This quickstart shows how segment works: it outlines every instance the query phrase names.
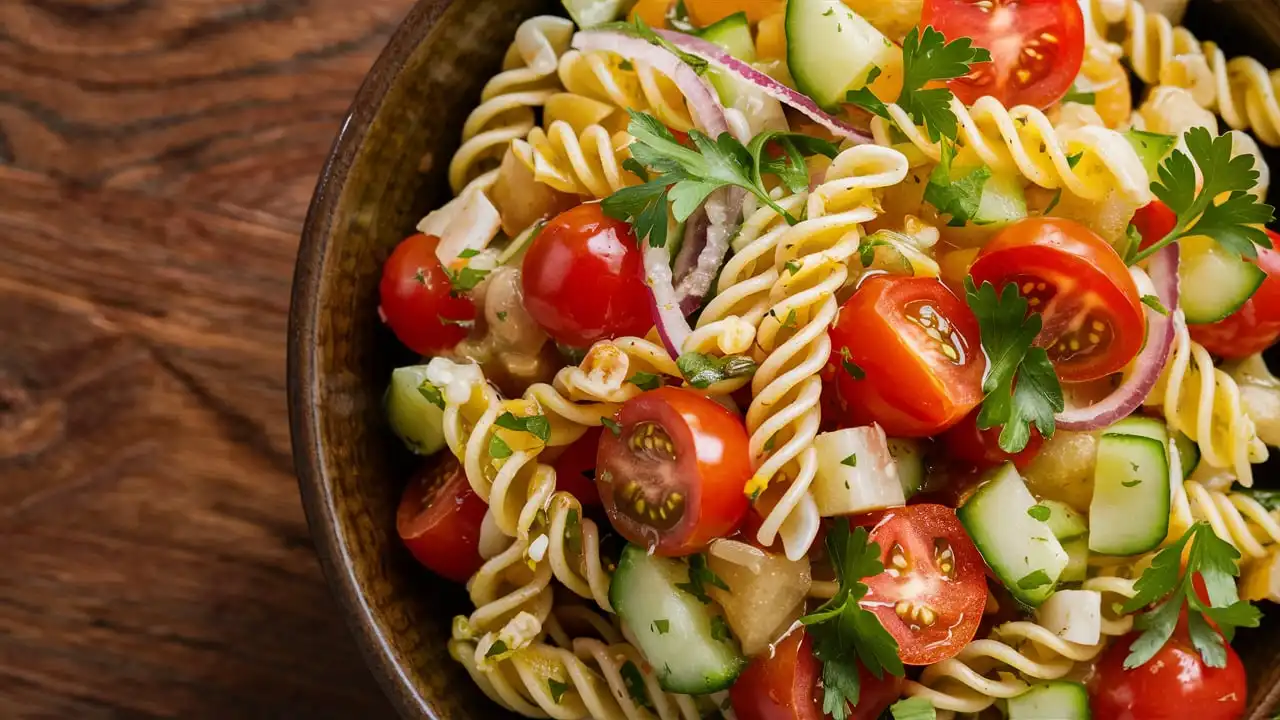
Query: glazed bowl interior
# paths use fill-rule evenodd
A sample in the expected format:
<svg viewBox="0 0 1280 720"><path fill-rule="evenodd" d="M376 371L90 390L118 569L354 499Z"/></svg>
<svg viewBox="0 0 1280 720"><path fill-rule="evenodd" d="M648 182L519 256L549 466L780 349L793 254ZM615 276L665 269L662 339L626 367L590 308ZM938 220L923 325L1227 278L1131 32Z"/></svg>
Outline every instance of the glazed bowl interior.
<svg viewBox="0 0 1280 720"><path fill-rule="evenodd" d="M414 360L377 321L377 286L382 262L418 219L449 197L446 169L466 117L476 104L482 86L495 73L519 23L532 15L559 11L558 3L535 0L422 0L406 18L361 88L320 179L305 228L296 271L289 341L289 385L295 457L305 508L325 573L375 676L401 715L455 720L510 717L486 699L446 650L451 618L470 609L464 590L421 569L400 546L395 529L395 511L400 492L415 462L388 430L380 406L390 369ZM1229 56L1249 51L1273 68L1280 64L1280 37L1268 40L1270 22L1252 22L1250 6L1279 17L1276 2L1219 4L1198 0L1187 19L1197 33L1225 43ZM1255 710L1276 693L1279 624L1269 620L1261 630L1242 632L1237 644L1248 665ZM1258 472L1262 484L1276 484L1276 464Z"/></svg>

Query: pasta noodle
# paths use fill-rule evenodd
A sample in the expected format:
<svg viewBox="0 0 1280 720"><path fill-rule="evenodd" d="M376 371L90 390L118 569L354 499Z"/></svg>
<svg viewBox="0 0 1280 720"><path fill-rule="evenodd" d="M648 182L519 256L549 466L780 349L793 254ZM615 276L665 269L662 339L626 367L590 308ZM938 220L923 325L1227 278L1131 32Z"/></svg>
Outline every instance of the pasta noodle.
<svg viewBox="0 0 1280 720"><path fill-rule="evenodd" d="M544 105L560 88L556 72L558 60L568 49L574 26L570 20L552 16L538 16L526 21L520 26L503 62L503 71L491 79L482 90L480 103L467 118L462 132L462 143L450 162L449 181L455 196L471 184L486 188L495 178L497 163L511 141L525 136L535 125L534 109Z"/></svg>
<svg viewBox="0 0 1280 720"><path fill-rule="evenodd" d="M1267 447L1258 439L1253 421L1242 409L1238 384L1226 373L1215 367L1207 350L1191 339L1182 311L1177 311L1174 316L1175 338L1171 357L1147 400L1148 405L1161 407L1170 427L1185 434L1199 445L1203 461L1214 467L1231 470L1239 482L1247 487L1252 485L1252 463L1264 461L1268 455Z"/></svg>
<svg viewBox="0 0 1280 720"><path fill-rule="evenodd" d="M1196 521L1208 522L1214 533L1237 548L1245 558L1261 558L1273 551L1280 542L1280 525L1273 513L1252 497L1243 493L1215 490L1195 480L1190 480L1174 486L1170 525L1170 539L1178 538Z"/></svg>
<svg viewBox="0 0 1280 720"><path fill-rule="evenodd" d="M602 125L590 125L578 134L568 122L557 121L550 124L546 131L535 127L525 140L513 140L512 147L517 156L533 174L534 179L563 192L599 198L604 198L625 186L638 183L639 179L620 166L630 155L627 147L632 140L630 136L622 132L611 135Z"/></svg>
<svg viewBox="0 0 1280 720"><path fill-rule="evenodd" d="M560 80L568 92L615 105L619 108L649 113L672 129L687 132L694 127L692 116L683 97L670 79L656 70L641 63L634 63L616 54L602 51L585 52L570 50L560 57L558 71Z"/></svg>
<svg viewBox="0 0 1280 720"><path fill-rule="evenodd" d="M984 95L970 109L953 97L950 105L959 123L957 163L963 164L967 155L990 167L995 172L1018 172L1036 185L1050 189L1060 188L1085 199L1098 200L1113 190L1141 205L1151 198L1146 172L1135 151L1121 134L1104 127L1090 126L1057 130L1043 113L1030 106L1005 107L994 98ZM942 152L940 144L930 140L924 129L915 125L904 108L896 104L888 104L887 109L894 125L928 160L939 161ZM879 145L895 145L889 122L877 116L872 123L873 136Z"/></svg>
<svg viewBox="0 0 1280 720"><path fill-rule="evenodd" d="M898 150L865 144L845 150L832 162L825 179L807 198L807 219L785 230L778 241L774 259L776 278L768 296L771 306L760 323L756 341L764 358L752 380L753 400L746 417L751 453L757 468L746 490L755 497L776 481L780 485L758 500L768 509L757 539L767 547L781 534L787 557L794 560L806 553L818 530L818 509L808 489L816 472L816 451L813 446L820 422L821 381L818 375L832 352L826 329L833 323L839 306L835 294L848 279L848 262L858 249L862 235L861 226L876 217L879 207L873 191L903 181L908 171L908 161Z"/></svg>

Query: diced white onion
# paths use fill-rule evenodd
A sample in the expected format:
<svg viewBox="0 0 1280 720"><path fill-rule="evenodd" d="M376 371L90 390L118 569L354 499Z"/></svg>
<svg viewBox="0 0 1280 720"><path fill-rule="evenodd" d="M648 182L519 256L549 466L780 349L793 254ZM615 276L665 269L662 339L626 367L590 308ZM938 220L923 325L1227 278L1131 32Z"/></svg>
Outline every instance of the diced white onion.
<svg viewBox="0 0 1280 720"><path fill-rule="evenodd" d="M897 467L888 449L886 434L877 424L865 427L851 428L818 435L814 442L818 458L817 473L812 486L813 495L820 515L828 517L867 512L905 504L905 497L897 472Z"/></svg>

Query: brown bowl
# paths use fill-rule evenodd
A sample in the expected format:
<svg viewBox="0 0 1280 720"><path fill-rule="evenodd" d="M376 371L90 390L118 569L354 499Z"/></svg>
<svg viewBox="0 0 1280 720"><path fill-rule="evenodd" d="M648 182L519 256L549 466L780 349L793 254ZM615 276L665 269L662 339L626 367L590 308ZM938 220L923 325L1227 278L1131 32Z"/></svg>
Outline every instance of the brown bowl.
<svg viewBox="0 0 1280 720"><path fill-rule="evenodd" d="M523 18L558 10L557 2L533 0L421 0L400 27L360 88L319 181L304 231L295 276L289 335L289 397L295 459L304 505L323 568L372 671L401 715L453 720L510 717L486 699L445 650L452 616L470 611L463 590L422 570L400 546L395 530L395 507L413 461L386 427L380 401L392 367L413 361L377 320L377 286L382 262L422 215L449 197L445 171L466 119ZM1280 1L1216 3L1196 0L1186 22L1212 39L1231 38L1230 54L1251 51L1270 67L1280 66ZM1271 620L1260 630L1242 632L1236 643L1249 668L1254 719L1280 700L1280 621ZM1279 485L1274 465L1259 476ZM1272 156L1271 167L1280 169L1280 158Z"/></svg>

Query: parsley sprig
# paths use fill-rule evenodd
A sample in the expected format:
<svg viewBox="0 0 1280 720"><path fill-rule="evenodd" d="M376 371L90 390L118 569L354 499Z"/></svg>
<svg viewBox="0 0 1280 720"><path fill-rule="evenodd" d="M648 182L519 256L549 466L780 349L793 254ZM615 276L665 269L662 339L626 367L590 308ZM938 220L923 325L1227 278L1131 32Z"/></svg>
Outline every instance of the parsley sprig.
<svg viewBox="0 0 1280 720"><path fill-rule="evenodd" d="M1249 191L1255 187L1259 177L1252 154L1244 153L1232 158L1232 140L1228 135L1213 136L1204 127L1193 127L1184 134L1183 139L1190 156L1178 149L1173 150L1158 168L1158 180L1152 183L1151 192L1177 214L1175 226L1165 237L1133 256L1131 263L1139 262L1179 239L1191 235L1208 236L1233 253L1250 257L1258 256L1255 246L1272 247L1269 239L1260 226L1273 220L1274 208L1257 200ZM1204 179L1197 192L1197 167ZM1224 193L1225 199L1217 200Z"/></svg>
<svg viewBox="0 0 1280 720"><path fill-rule="evenodd" d="M1124 604L1123 612L1134 612L1155 603L1154 607L1136 618L1134 626L1142 632L1132 645L1124 663L1126 668L1133 669L1149 662L1173 635L1184 603L1187 608L1188 632L1192 643L1208 667L1225 668L1227 658L1224 643L1232 639L1236 627L1258 627L1261 614L1251 603L1239 599L1234 578L1239 575L1238 562L1241 556L1231 544L1218 537L1207 522L1197 522L1188 529L1179 540L1160 551L1135 585L1137 594ZM1207 605L1196 593L1192 578L1197 574L1202 578L1207 594ZM1185 553L1187 559L1185 571L1180 567ZM1209 622L1217 625L1216 632Z"/></svg>
<svg viewBox="0 0 1280 720"><path fill-rule="evenodd" d="M826 546L840 586L839 592L814 612L801 618L814 642L814 652L823 665L822 677L824 690L823 711L837 720L848 720L850 706L856 706L860 695L859 663L877 678L887 672L897 676L904 676L904 667L898 655L898 644L873 613L861 607L859 603L869 588L859 580L883 573L879 545L869 541L866 529L860 527L851 532L848 521L834 523L826 539Z"/></svg>
<svg viewBox="0 0 1280 720"><path fill-rule="evenodd" d="M944 137L955 140L957 136L957 118L949 106L954 94L945 87L926 87L929 83L962 77L968 73L972 64L991 61L989 50L973 46L970 38L964 37L948 42L943 34L931 26L926 26L922 34L918 27L912 29L903 41L903 87L897 102L918 126L924 126L931 141L938 142ZM891 119L885 104L875 97L867 87L847 93L847 101L887 120ZM868 82L880 74L873 71Z"/></svg>
<svg viewBox="0 0 1280 720"><path fill-rule="evenodd" d="M1065 408L1060 382L1044 349L1031 345L1043 326L1039 313L1028 313L1028 301L1019 295L1016 284L1008 283L998 296L991 282L984 282L980 288L975 287L971 279L966 278L966 299L979 323L981 342L990 363L983 382L984 400L977 419L979 429L1002 426L998 441L1000 448L1009 453L1021 452L1030 440L1030 426L1034 424L1045 439L1052 437L1055 427L1054 415Z"/></svg>
<svg viewBox="0 0 1280 720"><path fill-rule="evenodd" d="M943 140L941 144L940 160L933 170L925 189L923 199L933 205L939 212L950 216L949 226L962 227L978 213L985 184L993 176L990 166L982 165L972 169L958 178L952 178L952 165L956 152L954 143Z"/></svg>
<svg viewBox="0 0 1280 720"><path fill-rule="evenodd" d="M830 142L796 133L769 131L758 135L746 146L726 132L714 139L695 129L688 132L694 148L681 144L667 127L650 114L630 110L628 133L636 139L629 147L632 155L622 165L643 180L643 184L622 188L602 201L602 208L609 216L631 223L638 238L645 238L652 247L664 247L667 239L667 207L678 223L687 220L716 189L732 186L749 191L792 224L798 221L771 198L762 178L767 174L774 174L795 193L808 186L808 174L803 157L818 154L834 157L838 148ZM779 157L771 157L765 148L780 148Z"/></svg>

